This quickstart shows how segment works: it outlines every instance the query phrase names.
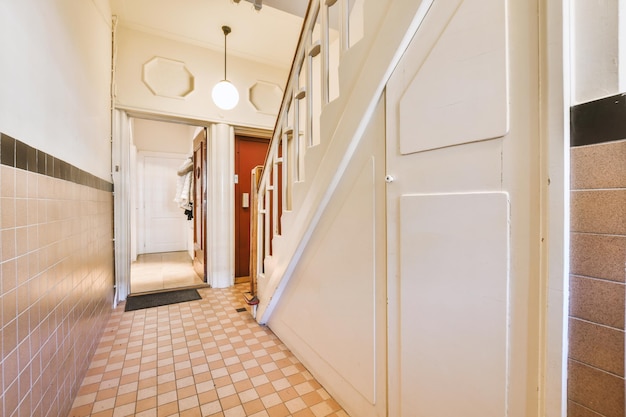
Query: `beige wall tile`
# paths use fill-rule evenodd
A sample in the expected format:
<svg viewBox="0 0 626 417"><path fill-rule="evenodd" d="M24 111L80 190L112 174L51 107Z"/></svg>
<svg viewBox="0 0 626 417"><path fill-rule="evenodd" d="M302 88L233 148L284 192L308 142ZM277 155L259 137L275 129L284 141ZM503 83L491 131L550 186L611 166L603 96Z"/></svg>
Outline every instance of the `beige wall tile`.
<svg viewBox="0 0 626 417"><path fill-rule="evenodd" d="M16 222L15 211L15 198L0 198L0 211L1 215L0 220L0 228L2 229L11 228L15 227Z"/></svg>
<svg viewBox="0 0 626 417"><path fill-rule="evenodd" d="M575 191L571 191L571 232L579 232L603 234L626 235L626 190L609 190Z"/></svg>
<svg viewBox="0 0 626 417"><path fill-rule="evenodd" d="M32 172L28 172L27 175L28 187L27 194L28 198L34 199L37 198L38 194L38 178L40 175L36 173Z"/></svg>
<svg viewBox="0 0 626 417"><path fill-rule="evenodd" d="M3 261L13 259L15 256L16 250L15 243L16 245L15 236L15 229L5 229L0 232L1 236L1 242L2 246L1 251L2 251L1 256Z"/></svg>
<svg viewBox="0 0 626 417"><path fill-rule="evenodd" d="M15 389L15 401L21 401L21 410L31 410L35 413L61 413L71 405L62 402L72 398L85 372L89 357L99 340L99 335L110 315L113 291L112 204L96 205L90 200L80 200L78 196L97 195L105 201L111 201L111 193L100 192L105 195L89 193L90 188L60 180L1 166L0 239L1 246L0 253L0 317L2 385L5 401ZM75 200L68 200L62 196L74 196ZM42 195L49 199L38 200Z"/></svg>
<svg viewBox="0 0 626 417"><path fill-rule="evenodd" d="M626 188L626 140L586 146L576 147L571 149L571 186L572 190L581 189L620 188Z"/></svg>
<svg viewBox="0 0 626 417"><path fill-rule="evenodd" d="M22 227L27 225L28 218L27 214L28 200L23 198L16 198L15 201L15 220L16 218L15 227Z"/></svg>
<svg viewBox="0 0 626 417"><path fill-rule="evenodd" d="M0 174L0 197L15 198L15 169L4 165L0 167L1 176Z"/></svg>
<svg viewBox="0 0 626 417"><path fill-rule="evenodd" d="M28 195L28 172L20 169L15 169L15 197L20 198L26 198Z"/></svg>
<svg viewBox="0 0 626 417"><path fill-rule="evenodd" d="M607 417L624 417L624 379L597 369L588 366L575 361L569 360L568 367L568 398L577 403Z"/></svg>
<svg viewBox="0 0 626 417"><path fill-rule="evenodd" d="M626 286L624 284L572 275L570 278L570 316L624 330L625 302L625 290Z"/></svg>
<svg viewBox="0 0 626 417"><path fill-rule="evenodd" d="M626 272L625 268L626 258L626 236L599 235L593 234L572 233L570 245L570 269L572 274L600 278L622 282L626 282Z"/></svg>

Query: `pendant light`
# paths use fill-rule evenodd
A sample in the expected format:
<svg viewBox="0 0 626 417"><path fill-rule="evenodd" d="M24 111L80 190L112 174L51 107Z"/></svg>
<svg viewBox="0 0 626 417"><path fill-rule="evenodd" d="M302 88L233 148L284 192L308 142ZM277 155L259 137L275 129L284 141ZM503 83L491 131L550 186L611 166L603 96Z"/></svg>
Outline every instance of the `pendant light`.
<svg viewBox="0 0 626 417"><path fill-rule="evenodd" d="M235 86L231 82L227 80L226 71L226 38L229 33L231 33L231 28L228 26L222 26L222 30L224 34L224 79L214 86L212 92L212 98L214 102L220 109L229 110L235 107L239 100L239 94Z"/></svg>

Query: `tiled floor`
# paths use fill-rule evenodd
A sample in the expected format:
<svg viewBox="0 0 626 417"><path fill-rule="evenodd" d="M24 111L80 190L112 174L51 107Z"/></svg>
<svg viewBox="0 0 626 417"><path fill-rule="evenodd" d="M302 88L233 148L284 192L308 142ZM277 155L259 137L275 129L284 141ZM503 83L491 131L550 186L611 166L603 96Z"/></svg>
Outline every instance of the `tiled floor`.
<svg viewBox="0 0 626 417"><path fill-rule="evenodd" d="M122 304L114 311L74 403L70 416L121 417L125 416L238 417L344 417L348 416L274 334L267 328L256 323L248 311L239 312L235 310L243 307L241 291L247 291L248 284L240 284L227 289L200 289L201 300L124 313Z"/></svg>
<svg viewBox="0 0 626 417"><path fill-rule="evenodd" d="M147 254L139 255L137 261L131 264L131 294L154 291L191 286L203 285L204 283L194 271L192 261L187 251L174 252Z"/></svg>

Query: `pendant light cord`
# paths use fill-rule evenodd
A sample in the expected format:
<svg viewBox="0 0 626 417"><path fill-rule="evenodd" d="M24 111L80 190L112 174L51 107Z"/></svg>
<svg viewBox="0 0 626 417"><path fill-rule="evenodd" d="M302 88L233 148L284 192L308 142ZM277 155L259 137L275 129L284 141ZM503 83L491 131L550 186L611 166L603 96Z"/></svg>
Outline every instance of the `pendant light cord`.
<svg viewBox="0 0 626 417"><path fill-rule="evenodd" d="M222 26L222 28L224 35L224 80L227 80L227 35L231 32L231 28L228 26Z"/></svg>

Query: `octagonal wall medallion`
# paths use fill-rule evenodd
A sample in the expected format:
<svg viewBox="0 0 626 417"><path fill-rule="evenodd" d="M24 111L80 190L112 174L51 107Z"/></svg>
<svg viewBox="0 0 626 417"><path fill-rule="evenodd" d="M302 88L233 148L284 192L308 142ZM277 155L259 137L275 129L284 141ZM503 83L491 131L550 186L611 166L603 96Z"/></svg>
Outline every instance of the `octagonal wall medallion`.
<svg viewBox="0 0 626 417"><path fill-rule="evenodd" d="M277 85L273 83L262 81L258 81L248 89L248 100L250 103L258 113L262 113L270 115L277 115L280 108L283 95L282 89Z"/></svg>
<svg viewBox="0 0 626 417"><path fill-rule="evenodd" d="M154 57L143 65L142 81L154 95L170 98L184 99L195 90L195 81L194 76L186 66L184 62L169 59L161 57Z"/></svg>

